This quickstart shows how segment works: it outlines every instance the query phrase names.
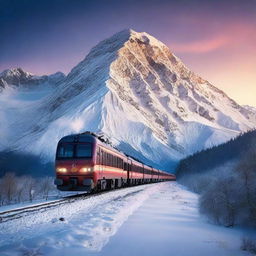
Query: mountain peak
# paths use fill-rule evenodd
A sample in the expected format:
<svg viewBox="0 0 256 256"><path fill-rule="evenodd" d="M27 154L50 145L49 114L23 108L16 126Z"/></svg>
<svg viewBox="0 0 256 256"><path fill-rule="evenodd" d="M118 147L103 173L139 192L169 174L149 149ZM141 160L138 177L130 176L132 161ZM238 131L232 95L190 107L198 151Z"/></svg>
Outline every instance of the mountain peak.
<svg viewBox="0 0 256 256"><path fill-rule="evenodd" d="M134 50L132 51L136 52L140 48L147 47L146 51L152 52L154 48L166 53L170 58L173 64L177 64L180 60L175 56L173 55L167 46L157 39L145 32L137 32L131 29L125 29L117 33L98 43L95 47L93 47L86 57L78 65L74 67L68 75L68 78L75 78L74 82L83 79L84 73L88 74L88 71L92 69L93 71L97 66L100 70L102 74L104 69L107 73L109 71L109 67L114 60L118 58L122 49Z"/></svg>
<svg viewBox="0 0 256 256"><path fill-rule="evenodd" d="M18 68L13 68L4 70L1 74L0 72L0 77L31 77L34 75L30 73L25 71L20 67L16 67Z"/></svg>
<svg viewBox="0 0 256 256"><path fill-rule="evenodd" d="M132 29L125 29L117 33L103 41L101 42L110 42L117 41L121 43L119 45L120 47L124 46L125 43L131 41L135 41L142 44L148 44L153 45L159 47L166 47L167 49L167 46L165 45L159 40L149 34L145 32L138 32ZM101 46L100 44L95 47L100 46Z"/></svg>
<svg viewBox="0 0 256 256"><path fill-rule="evenodd" d="M18 85L21 83L26 81L32 78L33 76L34 75L30 73L23 70L23 69L19 67L17 68L7 69L0 73L0 78L4 80L9 84Z"/></svg>

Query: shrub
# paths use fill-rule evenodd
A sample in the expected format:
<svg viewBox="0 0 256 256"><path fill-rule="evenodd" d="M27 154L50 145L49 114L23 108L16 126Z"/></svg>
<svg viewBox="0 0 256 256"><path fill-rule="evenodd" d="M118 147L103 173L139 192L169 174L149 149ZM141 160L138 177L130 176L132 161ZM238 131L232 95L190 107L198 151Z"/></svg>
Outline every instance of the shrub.
<svg viewBox="0 0 256 256"><path fill-rule="evenodd" d="M241 249L241 250L250 252L251 253L255 255L256 255L256 240L251 239L246 237L244 237L243 239L242 237Z"/></svg>

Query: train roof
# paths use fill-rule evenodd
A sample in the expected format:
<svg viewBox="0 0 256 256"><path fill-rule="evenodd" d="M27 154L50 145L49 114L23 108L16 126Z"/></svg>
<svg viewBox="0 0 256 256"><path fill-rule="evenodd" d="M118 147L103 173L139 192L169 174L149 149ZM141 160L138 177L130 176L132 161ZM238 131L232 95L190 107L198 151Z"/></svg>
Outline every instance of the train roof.
<svg viewBox="0 0 256 256"><path fill-rule="evenodd" d="M146 166L147 167L160 171L161 173L165 173L170 174L166 172L153 167L142 162L136 158L129 155L115 148L111 143L108 138L104 137L104 135L98 135L95 133L88 131L86 132L77 134L73 134L65 136L62 138L61 138L59 142L89 142L94 143L92 142L97 142L103 146L106 147L111 150L116 152L116 153L120 154L124 157L126 157L133 161L137 162L138 164L142 164Z"/></svg>

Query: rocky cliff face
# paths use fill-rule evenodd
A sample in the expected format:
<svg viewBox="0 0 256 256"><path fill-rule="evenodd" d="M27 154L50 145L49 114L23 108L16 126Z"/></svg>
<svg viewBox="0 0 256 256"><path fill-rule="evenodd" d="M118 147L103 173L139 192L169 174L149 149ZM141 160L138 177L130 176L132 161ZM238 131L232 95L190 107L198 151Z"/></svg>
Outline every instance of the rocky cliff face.
<svg viewBox="0 0 256 256"><path fill-rule="evenodd" d="M91 50L84 60L75 67L71 71L48 96L43 97L35 102L31 102L22 115L8 123L7 127L15 126L19 128L19 135L13 136L12 128L8 128L12 137L7 146L30 151L49 159L53 159L57 141L63 136L71 133L89 130L98 133L103 133L120 149L150 164L167 169L180 158L203 148L218 144L256 126L256 113L239 105L224 93L191 71L171 52L169 48L158 40L146 33L139 33L132 30L124 30L101 42ZM30 78L30 74L24 76L24 79Z"/></svg>

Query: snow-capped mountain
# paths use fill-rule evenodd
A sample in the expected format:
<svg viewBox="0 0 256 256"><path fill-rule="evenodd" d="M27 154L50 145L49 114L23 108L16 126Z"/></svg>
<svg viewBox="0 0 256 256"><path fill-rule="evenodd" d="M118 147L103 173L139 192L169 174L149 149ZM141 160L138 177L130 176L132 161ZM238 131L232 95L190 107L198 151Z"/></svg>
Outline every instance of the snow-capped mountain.
<svg viewBox="0 0 256 256"><path fill-rule="evenodd" d="M39 154L46 159L53 159L57 141L63 136L71 133L87 131L102 133L109 138L113 145L147 163L169 170L173 163L186 155L204 148L224 142L240 133L256 127L256 113L239 105L224 93L191 71L160 41L146 33L139 33L132 30L124 30L105 40L96 45L83 60L58 82L58 86L51 87L51 92L25 104L19 103L19 107L14 107L15 101L10 94L3 92L0 96L1 110L0 119L6 123L0 130L4 137L2 141L2 148L14 148ZM25 79L30 78L31 74L26 73ZM7 84L10 80L3 79Z"/></svg>
<svg viewBox="0 0 256 256"><path fill-rule="evenodd" d="M26 88L40 85L45 84L43 85L47 86L46 83L52 85L60 83L65 77L65 76L62 72L58 72L54 74L47 76L48 75L40 76L36 76L28 72L23 71L21 68L16 68L12 69L9 69L5 70L1 73L0 74L0 92L6 87L10 86L15 87L21 87Z"/></svg>

